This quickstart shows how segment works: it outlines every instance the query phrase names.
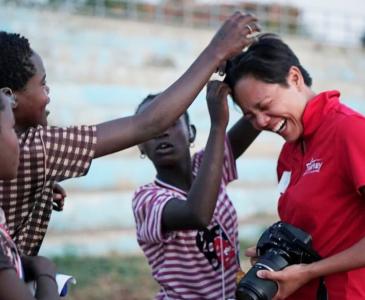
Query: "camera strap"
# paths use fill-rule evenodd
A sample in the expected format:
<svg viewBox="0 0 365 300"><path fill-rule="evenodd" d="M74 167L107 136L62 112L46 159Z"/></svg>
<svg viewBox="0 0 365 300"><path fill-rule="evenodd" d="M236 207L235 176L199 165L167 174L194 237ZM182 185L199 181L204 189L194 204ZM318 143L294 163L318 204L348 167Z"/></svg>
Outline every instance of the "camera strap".
<svg viewBox="0 0 365 300"><path fill-rule="evenodd" d="M325 284L324 277L320 277L319 288L318 286L317 293L317 300L328 300L328 296L327 289Z"/></svg>

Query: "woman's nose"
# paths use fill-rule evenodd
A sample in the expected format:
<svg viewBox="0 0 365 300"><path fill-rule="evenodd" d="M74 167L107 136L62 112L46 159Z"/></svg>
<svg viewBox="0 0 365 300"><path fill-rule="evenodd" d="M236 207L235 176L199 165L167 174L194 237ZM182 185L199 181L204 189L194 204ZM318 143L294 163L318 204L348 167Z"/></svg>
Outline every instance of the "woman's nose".
<svg viewBox="0 0 365 300"><path fill-rule="evenodd" d="M261 129L266 129L269 124L270 118L270 117L263 113L257 113L255 118L257 127Z"/></svg>

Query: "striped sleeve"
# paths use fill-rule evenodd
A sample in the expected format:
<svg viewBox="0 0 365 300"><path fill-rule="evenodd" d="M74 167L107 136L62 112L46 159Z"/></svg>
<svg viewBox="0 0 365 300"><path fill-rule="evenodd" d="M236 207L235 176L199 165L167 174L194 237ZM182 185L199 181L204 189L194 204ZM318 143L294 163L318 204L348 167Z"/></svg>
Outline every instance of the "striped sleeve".
<svg viewBox="0 0 365 300"><path fill-rule="evenodd" d="M138 241L149 243L158 243L168 241L172 236L172 234L164 233L162 231L162 214L165 204L174 196L164 189L156 187L151 187L143 186L136 191L133 200L133 211L136 225L137 237Z"/></svg>

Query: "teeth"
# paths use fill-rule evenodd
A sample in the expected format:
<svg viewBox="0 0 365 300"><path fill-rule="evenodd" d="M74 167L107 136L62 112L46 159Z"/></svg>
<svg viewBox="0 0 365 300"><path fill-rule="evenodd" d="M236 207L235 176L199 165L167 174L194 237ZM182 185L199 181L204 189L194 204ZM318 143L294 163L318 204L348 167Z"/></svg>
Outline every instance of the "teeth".
<svg viewBox="0 0 365 300"><path fill-rule="evenodd" d="M169 147L170 146L166 143L163 143L159 145L158 148L160 149L164 149Z"/></svg>
<svg viewBox="0 0 365 300"><path fill-rule="evenodd" d="M276 125L273 129L274 132L279 133L280 131L283 127L286 121L284 118L283 120Z"/></svg>

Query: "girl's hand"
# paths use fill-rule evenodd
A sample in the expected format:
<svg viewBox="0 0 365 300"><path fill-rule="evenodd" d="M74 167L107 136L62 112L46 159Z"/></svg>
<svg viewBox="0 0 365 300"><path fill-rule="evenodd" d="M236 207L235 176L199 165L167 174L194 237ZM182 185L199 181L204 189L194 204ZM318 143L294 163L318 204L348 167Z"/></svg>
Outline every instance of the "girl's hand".
<svg viewBox="0 0 365 300"><path fill-rule="evenodd" d="M222 82L217 80L213 80L208 82L207 87L207 93L206 98L209 112L211 120L211 124L219 126L226 128L229 120L229 111L227 101L227 97L230 91L229 86Z"/></svg>

